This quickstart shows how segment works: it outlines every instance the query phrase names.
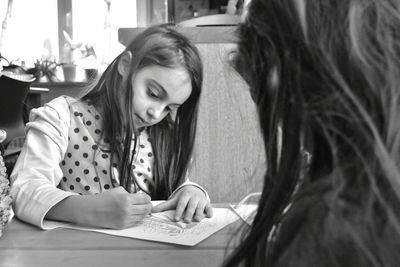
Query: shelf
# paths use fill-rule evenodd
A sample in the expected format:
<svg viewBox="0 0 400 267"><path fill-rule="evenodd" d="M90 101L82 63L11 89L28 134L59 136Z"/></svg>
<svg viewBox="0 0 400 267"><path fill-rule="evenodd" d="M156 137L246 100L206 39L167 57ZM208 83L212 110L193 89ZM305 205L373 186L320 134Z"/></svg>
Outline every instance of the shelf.
<svg viewBox="0 0 400 267"><path fill-rule="evenodd" d="M36 82L32 83L31 87L44 88L74 88L79 87L79 88L88 86L91 83L85 82L49 82L41 83Z"/></svg>

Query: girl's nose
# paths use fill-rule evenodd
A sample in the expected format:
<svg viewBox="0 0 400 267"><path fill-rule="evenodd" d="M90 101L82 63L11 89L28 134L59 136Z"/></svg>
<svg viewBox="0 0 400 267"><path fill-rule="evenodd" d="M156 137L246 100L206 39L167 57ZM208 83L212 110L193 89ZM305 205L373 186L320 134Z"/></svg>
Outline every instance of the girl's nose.
<svg viewBox="0 0 400 267"><path fill-rule="evenodd" d="M156 121L161 119L162 117L163 112L163 108L160 106L156 106L158 107L150 107L148 110L148 114L151 119L151 120L155 120Z"/></svg>

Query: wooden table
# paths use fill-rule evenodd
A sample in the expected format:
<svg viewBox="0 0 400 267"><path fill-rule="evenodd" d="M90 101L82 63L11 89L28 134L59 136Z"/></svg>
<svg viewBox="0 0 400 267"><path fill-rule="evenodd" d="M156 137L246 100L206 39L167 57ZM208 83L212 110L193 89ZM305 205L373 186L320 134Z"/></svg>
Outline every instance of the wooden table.
<svg viewBox="0 0 400 267"><path fill-rule="evenodd" d="M0 240L0 266L4 267L19 266L24 267L47 266L56 267L71 266L76 267L85 266L108 267L112 266L165 267L171 266L206 267L220 266L226 256L233 250L234 246L240 239L244 224L240 220L226 227L195 246L190 247L146 241L135 239L108 235L100 233L66 229L57 229L46 231L41 230L34 226L25 223L14 217L6 227Z"/></svg>

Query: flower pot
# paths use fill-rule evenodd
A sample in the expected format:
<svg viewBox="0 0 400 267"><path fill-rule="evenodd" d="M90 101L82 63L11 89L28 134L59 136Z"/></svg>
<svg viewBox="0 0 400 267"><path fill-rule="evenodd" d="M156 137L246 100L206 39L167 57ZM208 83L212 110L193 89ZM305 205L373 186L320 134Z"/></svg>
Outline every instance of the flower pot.
<svg viewBox="0 0 400 267"><path fill-rule="evenodd" d="M64 81L67 82L80 82L85 81L86 76L84 70L80 67L74 64L63 64L62 67L64 77Z"/></svg>

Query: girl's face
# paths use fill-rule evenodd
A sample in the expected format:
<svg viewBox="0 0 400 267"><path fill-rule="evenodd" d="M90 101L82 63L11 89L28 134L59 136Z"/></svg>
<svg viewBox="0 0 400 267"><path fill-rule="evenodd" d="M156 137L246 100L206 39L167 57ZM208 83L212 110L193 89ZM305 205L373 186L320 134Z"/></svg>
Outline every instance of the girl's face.
<svg viewBox="0 0 400 267"><path fill-rule="evenodd" d="M132 83L133 93L133 110L135 127L138 128L150 126L156 124L166 117L171 112L174 114L179 107L189 98L192 90L190 77L187 71L181 68L169 68L153 65L144 68L138 71L135 76L130 78L123 76L123 83L130 82Z"/></svg>

